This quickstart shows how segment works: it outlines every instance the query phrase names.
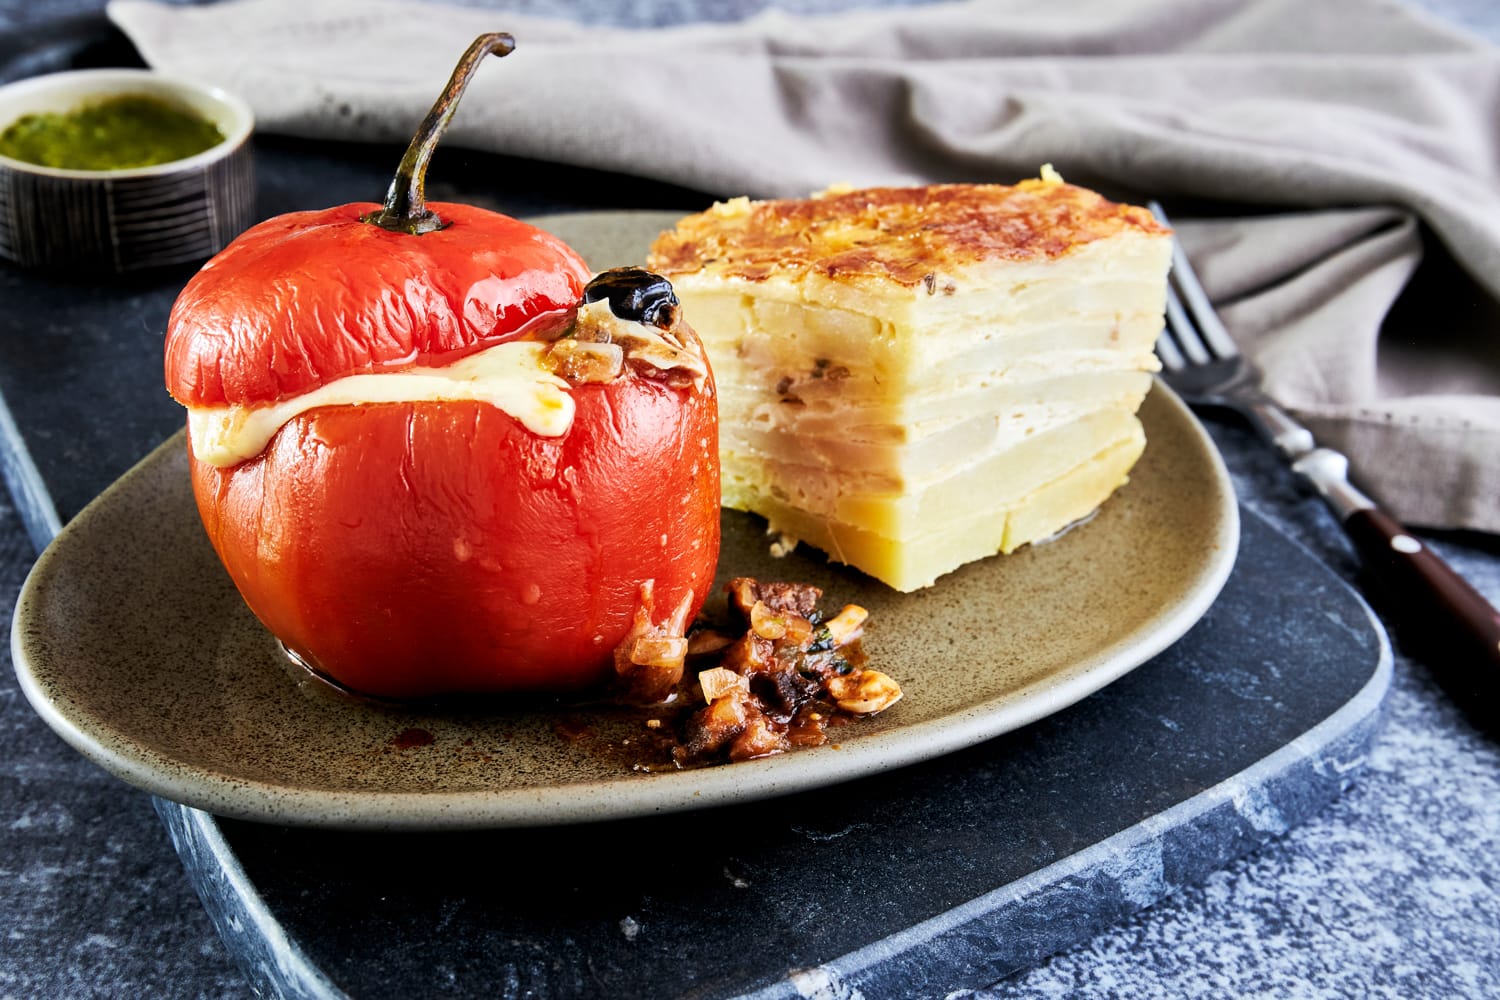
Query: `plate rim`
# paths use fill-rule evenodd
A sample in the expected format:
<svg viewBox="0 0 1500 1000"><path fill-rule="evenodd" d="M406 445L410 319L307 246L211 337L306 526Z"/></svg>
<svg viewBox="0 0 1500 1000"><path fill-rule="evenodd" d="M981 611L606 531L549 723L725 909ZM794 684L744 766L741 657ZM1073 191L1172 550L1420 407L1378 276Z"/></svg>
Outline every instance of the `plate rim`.
<svg viewBox="0 0 1500 1000"><path fill-rule="evenodd" d="M116 491L169 450L186 450L181 429L140 459L60 530L33 566L18 595L12 618L11 655L23 694L47 724L85 757L123 780L152 794L218 815L237 819L310 827L399 831L502 828L600 822L740 803L824 787L952 753L1022 727L1070 706L1140 666L1178 640L1208 610L1228 579L1238 553L1240 514L1232 479L1212 438L1186 404L1158 377L1150 390L1203 467L1216 509L1209 514L1214 530L1205 559L1190 570L1191 581L1145 620L1082 656L984 701L923 721L861 736L844 747L824 746L728 765L642 775L611 773L594 780L500 789L441 791L312 788L225 773L172 757L140 743L95 713L79 720L47 692L28 655L26 619L69 547ZM545 229L554 226L653 230L684 213L657 209L541 214L524 220ZM618 795L622 780L637 783L632 795Z"/></svg>
<svg viewBox="0 0 1500 1000"><path fill-rule="evenodd" d="M1083 658L989 700L932 719L861 737L845 747L816 747L730 765L510 789L425 792L306 788L220 773L173 758L134 741L99 717L76 718L44 689L27 647L28 627L47 582L66 569L70 550L120 485L172 449L185 447L181 430L146 455L67 524L34 564L18 596L12 619L11 651L22 692L45 722L80 753L119 778L150 793L224 817L294 826L395 831L485 829L599 822L728 805L806 791L943 756L1021 728L1076 703L1142 665L1176 641L1206 613L1227 580L1237 557L1240 521L1233 483L1217 447L1187 405L1158 378L1152 388L1206 462L1219 507L1213 543L1186 590L1164 611ZM615 796L622 781L637 782L636 795Z"/></svg>

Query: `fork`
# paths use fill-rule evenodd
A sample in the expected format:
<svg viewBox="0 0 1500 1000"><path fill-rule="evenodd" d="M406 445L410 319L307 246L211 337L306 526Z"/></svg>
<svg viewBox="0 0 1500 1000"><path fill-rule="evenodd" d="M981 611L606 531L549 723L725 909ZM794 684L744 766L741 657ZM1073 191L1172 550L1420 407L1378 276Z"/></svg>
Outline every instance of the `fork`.
<svg viewBox="0 0 1500 1000"><path fill-rule="evenodd" d="M1430 549L1350 482L1348 458L1335 450L1318 446L1311 433L1262 391L1259 371L1242 355L1211 304L1179 243L1175 239L1166 306L1166 326L1156 345L1166 383L1191 403L1229 408L1240 412L1291 464L1292 470L1308 480L1325 500L1351 540L1368 574L1404 607L1419 606L1426 614L1411 616L1413 622L1463 636L1492 667L1500 667L1500 612ZM1160 205L1152 201L1150 208L1163 225L1170 225Z"/></svg>

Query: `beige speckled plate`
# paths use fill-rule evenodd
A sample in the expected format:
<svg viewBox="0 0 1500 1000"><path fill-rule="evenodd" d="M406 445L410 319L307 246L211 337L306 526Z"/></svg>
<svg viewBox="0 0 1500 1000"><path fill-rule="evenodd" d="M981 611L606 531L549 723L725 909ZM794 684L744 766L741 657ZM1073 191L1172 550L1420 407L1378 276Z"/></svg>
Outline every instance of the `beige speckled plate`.
<svg viewBox="0 0 1500 1000"><path fill-rule="evenodd" d="M654 774L632 773L627 740L641 724L605 710L484 704L443 712L368 703L342 696L288 667L273 641L246 609L206 542L192 501L181 434L151 454L73 520L39 560L20 595L11 641L24 693L47 722L86 756L141 789L222 815L291 824L416 829L571 823L716 805L817 787L942 754L1000 734L1057 711L1114 680L1175 641L1206 610L1229 574L1237 547L1238 511L1223 463L1199 425L1179 400L1158 384L1141 411L1150 443L1129 484L1090 521L1053 541L964 567L927 590L904 596L804 549L779 562L768 558L761 521L726 511L721 577L743 574L811 582L826 589L826 604L860 603L872 611L865 648L906 690L904 701L876 718L839 729L839 744L721 767ZM640 259L648 238L675 217L654 212L541 219L601 267Z"/></svg>

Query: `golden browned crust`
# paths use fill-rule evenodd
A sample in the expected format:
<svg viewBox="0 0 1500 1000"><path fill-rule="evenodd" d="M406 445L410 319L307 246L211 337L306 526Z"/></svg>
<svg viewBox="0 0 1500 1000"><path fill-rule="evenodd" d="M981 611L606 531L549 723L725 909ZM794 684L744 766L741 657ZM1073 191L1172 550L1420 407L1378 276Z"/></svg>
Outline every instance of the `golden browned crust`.
<svg viewBox="0 0 1500 1000"><path fill-rule="evenodd" d="M1092 191L1053 180L1027 180L1013 186L952 184L921 187L860 189L801 200L731 201L682 220L674 230L657 237L647 267L671 277L695 273L759 282L776 273L794 280L803 273L816 273L833 280L882 279L908 287L932 283L937 272L959 272L980 263L996 261L1029 262L1058 257L1081 245L1132 230L1156 235L1167 232L1146 209L1114 203Z"/></svg>

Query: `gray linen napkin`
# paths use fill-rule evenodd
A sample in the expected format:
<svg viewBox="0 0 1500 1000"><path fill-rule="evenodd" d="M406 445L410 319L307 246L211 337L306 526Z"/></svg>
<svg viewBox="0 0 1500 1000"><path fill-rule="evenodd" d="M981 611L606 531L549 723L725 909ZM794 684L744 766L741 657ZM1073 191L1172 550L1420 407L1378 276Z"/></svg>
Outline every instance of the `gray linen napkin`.
<svg viewBox="0 0 1500 1000"><path fill-rule="evenodd" d="M1388 0L995 0L800 18L772 11L743 22L640 31L592 27L495 11L375 0L252 0L186 9L115 0L108 12L155 67L229 88L251 101L263 130L320 138L405 141L470 39L485 30L511 31L518 51L479 74L450 132L450 143L655 177L719 195L798 196L835 182L1016 181L1050 161L1067 179L1116 191L1235 203L1222 219L1178 221L1182 238L1237 339L1266 372L1268 387L1327 443L1349 453L1361 482L1399 516L1415 524L1500 530L1500 51Z"/></svg>

